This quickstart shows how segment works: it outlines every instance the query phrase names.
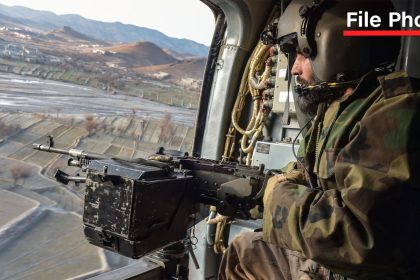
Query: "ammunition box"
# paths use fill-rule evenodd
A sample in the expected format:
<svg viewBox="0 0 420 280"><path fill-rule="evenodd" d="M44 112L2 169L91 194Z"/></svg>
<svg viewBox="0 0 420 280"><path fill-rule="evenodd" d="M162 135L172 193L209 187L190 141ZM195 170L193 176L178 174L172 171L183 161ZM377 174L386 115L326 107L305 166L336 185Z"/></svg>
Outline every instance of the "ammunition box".
<svg viewBox="0 0 420 280"><path fill-rule="evenodd" d="M189 223L189 216L194 205L188 191L192 176L176 174L169 169L117 160L92 160L88 167L83 218L84 232L89 242L95 245L131 258L139 258L153 251L185 238Z"/></svg>

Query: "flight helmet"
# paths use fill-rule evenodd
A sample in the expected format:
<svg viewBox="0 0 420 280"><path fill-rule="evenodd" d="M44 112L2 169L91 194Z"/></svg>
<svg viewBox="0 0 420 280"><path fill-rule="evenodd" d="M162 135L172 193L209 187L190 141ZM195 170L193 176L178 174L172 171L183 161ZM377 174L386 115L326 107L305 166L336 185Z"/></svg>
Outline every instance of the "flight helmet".
<svg viewBox="0 0 420 280"><path fill-rule="evenodd" d="M331 85L336 87L347 86L352 83L356 84L364 74L376 68L392 65L398 57L401 41L401 37L343 37L343 30L388 29L389 13L395 11L393 4L390 0L293 0L281 16L278 23L277 40L281 50L291 57L298 52L310 59L315 79L325 86ZM381 26L373 28L364 26L359 27L358 22L352 24L351 28L347 26L347 12L360 12L364 15L378 15L381 19ZM399 25L394 25L393 29L399 29Z"/></svg>

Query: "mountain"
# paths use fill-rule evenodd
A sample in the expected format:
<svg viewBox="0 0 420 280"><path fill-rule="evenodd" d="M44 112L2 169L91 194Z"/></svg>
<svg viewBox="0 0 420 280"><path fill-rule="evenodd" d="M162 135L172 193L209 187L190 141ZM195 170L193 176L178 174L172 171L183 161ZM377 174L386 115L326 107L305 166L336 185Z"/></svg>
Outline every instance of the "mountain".
<svg viewBox="0 0 420 280"><path fill-rule="evenodd" d="M169 74L170 79L179 80L187 78L190 78L198 80L202 80L205 66L206 62L206 58L193 58L195 59L190 59L167 64L156 65L136 68L136 73L146 74L150 74L162 72Z"/></svg>
<svg viewBox="0 0 420 280"><path fill-rule="evenodd" d="M107 52L109 56L113 56L119 58L131 67L138 67L154 65L166 64L178 62L178 60L168 54L156 45L150 42L141 42L137 43L131 44L126 44L103 48L102 49Z"/></svg>
<svg viewBox="0 0 420 280"><path fill-rule="evenodd" d="M161 48L167 48L178 53L189 54L196 56L207 57L208 53L208 47L204 45L188 39L179 39L170 37L156 30L118 22L110 23L87 19L80 16L72 14L64 15L57 15L51 12L45 11L39 11L20 6L14 6L12 7L0 4L0 19L4 16L13 19L18 23L20 28L24 25L33 29L42 30L47 32L67 26L80 33L86 34L98 40L112 42L127 42L148 41L157 45ZM8 20L11 25L14 20Z"/></svg>
<svg viewBox="0 0 420 280"><path fill-rule="evenodd" d="M76 31L70 27L66 26L64 26L64 27L50 32L45 35L47 39L48 38L53 40L70 41L85 41L93 43L106 44L105 42L101 41L98 40Z"/></svg>
<svg viewBox="0 0 420 280"><path fill-rule="evenodd" d="M166 49L163 49L165 52L178 60L184 60L194 58L196 58L197 57L190 54L180 53L174 51L170 49L164 48Z"/></svg>
<svg viewBox="0 0 420 280"><path fill-rule="evenodd" d="M14 18L3 15L1 16L0 17L0 25L5 26L11 26L21 28L26 26L21 22L18 20Z"/></svg>

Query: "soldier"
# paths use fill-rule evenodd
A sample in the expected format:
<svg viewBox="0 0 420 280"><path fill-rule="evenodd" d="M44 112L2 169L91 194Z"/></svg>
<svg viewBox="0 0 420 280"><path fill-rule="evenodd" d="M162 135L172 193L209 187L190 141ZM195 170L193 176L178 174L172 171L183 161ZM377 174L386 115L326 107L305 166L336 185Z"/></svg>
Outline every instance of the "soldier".
<svg viewBox="0 0 420 280"><path fill-rule="evenodd" d="M394 9L390 1L326 0L293 0L281 17L278 26L278 38L282 51L294 62L291 72L296 78L299 107L310 115L314 115L313 123L305 137L305 158L304 171L295 170L279 178L270 178L264 197L263 233L251 233L243 234L234 239L223 259L219 274L221 279L418 279L419 226L420 192L420 149L416 139L420 132L420 121L418 81L408 77L406 72L392 72L392 65L396 61L400 46L400 37L343 37L343 30L347 28L346 13L350 11L364 11L381 16L383 24L387 23L387 17Z"/></svg>

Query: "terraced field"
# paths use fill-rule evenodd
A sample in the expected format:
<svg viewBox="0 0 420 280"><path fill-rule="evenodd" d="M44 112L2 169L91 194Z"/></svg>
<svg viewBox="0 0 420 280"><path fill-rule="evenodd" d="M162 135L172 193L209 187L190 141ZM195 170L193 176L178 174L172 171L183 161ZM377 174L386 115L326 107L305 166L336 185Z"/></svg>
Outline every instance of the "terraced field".
<svg viewBox="0 0 420 280"><path fill-rule="evenodd" d="M82 275L93 275L108 268L103 252L96 247L89 245L83 236L81 224L81 217L71 213L47 210L38 219L35 227L29 227L19 234L19 238L17 238L2 249L0 253L0 279L65 279Z"/></svg>
<svg viewBox="0 0 420 280"><path fill-rule="evenodd" d="M89 131L86 124L86 119L81 118L74 120L64 118L60 119L25 113L0 113L0 121L19 128L15 133L0 140L0 204L0 279L49 279L86 278L113 268L124 266L133 261L110 252L105 253L100 249L87 243L82 232L82 222L80 217L82 213L84 189L83 185L62 185L51 179L57 169L73 175L81 171L77 168L67 166L67 156L36 151L32 149L32 143L46 143L48 134L54 136L55 147L74 148L121 157L146 157L156 152L158 147L163 146L170 149L189 150L192 146L193 128L178 124L162 125L162 121L150 118L143 119L133 116L119 117L94 117L95 129ZM165 129L171 129L168 133ZM7 224L7 228L1 227ZM25 219L26 214L30 215Z"/></svg>
<svg viewBox="0 0 420 280"><path fill-rule="evenodd" d="M77 168L67 166L68 156L47 153L33 150L33 143L47 143L47 136L54 136L54 146L58 148L75 148L93 152L129 158L138 157L146 158L157 151L158 147L184 151L191 151L194 132L195 111L156 103L128 96L113 96L91 88L52 81L11 76L0 74L0 267L0 279L63 279L72 278L83 279L110 269L121 267L133 261L113 253L104 251L87 243L83 235L81 216L83 207L84 185L63 185L52 179L57 168L73 176L81 171Z"/></svg>
<svg viewBox="0 0 420 280"><path fill-rule="evenodd" d="M27 213L39 206L39 203L31 199L21 195L8 191L4 190L0 190L0 228L4 227L23 217Z"/></svg>

